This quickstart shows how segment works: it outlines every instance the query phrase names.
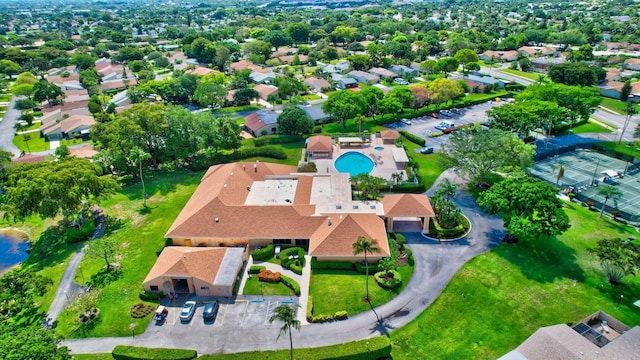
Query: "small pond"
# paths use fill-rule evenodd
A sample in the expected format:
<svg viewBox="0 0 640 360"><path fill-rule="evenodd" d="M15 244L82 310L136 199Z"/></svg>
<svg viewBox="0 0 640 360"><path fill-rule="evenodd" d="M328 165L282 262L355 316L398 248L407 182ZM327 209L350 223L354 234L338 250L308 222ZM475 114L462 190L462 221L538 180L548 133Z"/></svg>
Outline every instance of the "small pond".
<svg viewBox="0 0 640 360"><path fill-rule="evenodd" d="M27 259L28 255L27 251L31 245L25 240L28 238L27 234L21 231L12 229L0 229L0 274L2 274L14 266Z"/></svg>

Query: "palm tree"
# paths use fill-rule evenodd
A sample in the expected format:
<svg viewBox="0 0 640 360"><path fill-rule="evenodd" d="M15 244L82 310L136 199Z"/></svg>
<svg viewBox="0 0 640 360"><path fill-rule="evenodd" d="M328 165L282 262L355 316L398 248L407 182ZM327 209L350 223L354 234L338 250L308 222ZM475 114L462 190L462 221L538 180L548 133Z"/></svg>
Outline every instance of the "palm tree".
<svg viewBox="0 0 640 360"><path fill-rule="evenodd" d="M559 163L552 166L552 171L558 170L556 178L556 186L558 186L560 180L564 175L565 170L563 164Z"/></svg>
<svg viewBox="0 0 640 360"><path fill-rule="evenodd" d="M537 82L538 84L542 84L546 82L546 75L542 74L539 74L538 77Z"/></svg>
<svg viewBox="0 0 640 360"><path fill-rule="evenodd" d="M379 253L380 251L377 240L373 239L369 239L361 235L356 242L352 244L353 252L354 255L358 255L364 252L364 258L366 273L366 294L365 301L369 303L369 296L368 281L369 275L367 257L367 252L373 254L374 252Z"/></svg>
<svg viewBox="0 0 640 360"><path fill-rule="evenodd" d="M130 153L129 159L135 167L137 165L139 169L139 174L142 186L143 194L143 205L146 209L146 201L147 195L144 181L143 177L142 164L147 159L151 158L151 155L138 147L134 147Z"/></svg>
<svg viewBox="0 0 640 360"><path fill-rule="evenodd" d="M613 198L616 206L617 206L617 199L621 197L622 197L623 193L614 186L610 185L602 185L598 187L597 195L600 195L604 196L605 200L602 207L599 218L602 218L603 213L607 202L609 198Z"/></svg>
<svg viewBox="0 0 640 360"><path fill-rule="evenodd" d="M626 115L626 117L618 144L620 144L623 138L623 136L630 122L632 116L638 114L639 112L638 107L634 104L628 101L627 101L625 105L625 109L624 111Z"/></svg>
<svg viewBox="0 0 640 360"><path fill-rule="evenodd" d="M296 307L300 307L298 304L290 306L285 304L282 304L275 308L274 313L270 318L268 322L272 323L276 320L282 321L283 323L276 340L277 341L282 334L288 332L290 340L290 359L293 360L292 328L297 329L295 330L300 331L300 321L296 319Z"/></svg>

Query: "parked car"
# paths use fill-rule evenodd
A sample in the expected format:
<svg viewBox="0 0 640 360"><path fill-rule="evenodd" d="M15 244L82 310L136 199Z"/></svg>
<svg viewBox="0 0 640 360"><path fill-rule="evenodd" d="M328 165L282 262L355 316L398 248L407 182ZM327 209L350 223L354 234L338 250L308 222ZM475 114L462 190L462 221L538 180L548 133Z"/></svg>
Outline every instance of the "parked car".
<svg viewBox="0 0 640 360"><path fill-rule="evenodd" d="M454 108L450 109L451 112L456 114L460 114L462 111L462 110L457 108Z"/></svg>
<svg viewBox="0 0 640 360"><path fill-rule="evenodd" d="M449 117L453 116L453 113L451 111L447 110L441 110L439 111L440 115L441 115Z"/></svg>
<svg viewBox="0 0 640 360"><path fill-rule="evenodd" d="M399 121L403 123L403 124L410 125L412 124L411 120L404 118Z"/></svg>
<svg viewBox="0 0 640 360"><path fill-rule="evenodd" d="M159 305L156 310L153 318L156 322L158 324L163 324L168 314L168 310L165 306L161 305Z"/></svg>
<svg viewBox="0 0 640 360"><path fill-rule="evenodd" d="M419 149L419 152L422 154L430 154L434 152L434 148L429 146L427 146Z"/></svg>
<svg viewBox="0 0 640 360"><path fill-rule="evenodd" d="M212 300L212 301L207 302L204 307L203 313L203 317L205 321L208 320L213 320L215 317L219 306L217 301L216 300Z"/></svg>
<svg viewBox="0 0 640 360"><path fill-rule="evenodd" d="M491 127L491 122L489 121L485 121L480 124L484 127L489 128Z"/></svg>
<svg viewBox="0 0 640 360"><path fill-rule="evenodd" d="M445 130L449 128L455 127L455 125L453 122L449 121L443 121L434 127L436 128L436 129L441 131Z"/></svg>
<svg viewBox="0 0 640 360"><path fill-rule="evenodd" d="M396 78L395 77L394 82L400 85L409 85L409 82L402 78Z"/></svg>
<svg viewBox="0 0 640 360"><path fill-rule="evenodd" d="M439 113L430 113L429 116L433 118L437 118L439 117L438 114Z"/></svg>
<svg viewBox="0 0 640 360"><path fill-rule="evenodd" d="M196 306L196 302L194 301L187 301L184 305L182 310L180 313L179 317L181 322L187 322L191 320L195 312Z"/></svg>

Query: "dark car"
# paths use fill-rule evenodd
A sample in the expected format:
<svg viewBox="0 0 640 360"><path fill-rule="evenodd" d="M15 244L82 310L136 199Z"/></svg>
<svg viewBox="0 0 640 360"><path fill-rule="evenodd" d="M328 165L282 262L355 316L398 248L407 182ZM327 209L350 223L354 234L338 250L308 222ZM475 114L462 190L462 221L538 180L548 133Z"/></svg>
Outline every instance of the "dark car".
<svg viewBox="0 0 640 360"><path fill-rule="evenodd" d="M211 301L210 301L205 304L203 312L203 316L204 320L212 320L215 318L218 308L218 302L215 300Z"/></svg>
<svg viewBox="0 0 640 360"><path fill-rule="evenodd" d="M427 146L419 149L419 152L422 154L430 154L434 152L434 148L429 146Z"/></svg>

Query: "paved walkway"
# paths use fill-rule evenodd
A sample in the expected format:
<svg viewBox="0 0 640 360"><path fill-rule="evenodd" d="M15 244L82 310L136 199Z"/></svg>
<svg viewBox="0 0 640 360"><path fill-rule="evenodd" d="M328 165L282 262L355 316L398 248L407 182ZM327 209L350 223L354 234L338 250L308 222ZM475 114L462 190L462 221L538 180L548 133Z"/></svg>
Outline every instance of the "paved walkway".
<svg viewBox="0 0 640 360"><path fill-rule="evenodd" d="M21 150L13 144L13 140L15 132L14 125L21 115L21 111L14 109L14 104L16 100L24 99L24 96L13 96L8 106L3 118L0 122L0 149L11 152L17 157L21 154Z"/></svg>
<svg viewBox="0 0 640 360"><path fill-rule="evenodd" d="M487 251L501 243L504 233L503 224L500 218L482 213L464 186L458 190L458 203L473 225L471 232L466 238L453 242L441 243L424 238L420 233L406 233L407 245L413 252L415 259L415 268L413 276L405 290L392 300L376 308L377 316L369 311L352 316L348 320L329 323L304 325L299 332L293 332L294 347L312 347L329 345L384 335L407 324L425 310L439 295L458 270L471 258ZM118 344L154 347L185 348L197 350L199 354L229 353L242 351L284 349L288 347L288 341L275 341L278 334L278 328L255 327L211 332L194 332L188 337L167 336L159 339L157 334L145 333L137 337L76 339L63 341L62 345L68 346L72 353L100 353L109 352ZM456 183L464 182L451 171L445 171L436 183L445 177Z"/></svg>

